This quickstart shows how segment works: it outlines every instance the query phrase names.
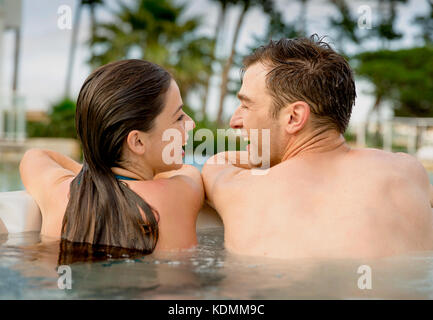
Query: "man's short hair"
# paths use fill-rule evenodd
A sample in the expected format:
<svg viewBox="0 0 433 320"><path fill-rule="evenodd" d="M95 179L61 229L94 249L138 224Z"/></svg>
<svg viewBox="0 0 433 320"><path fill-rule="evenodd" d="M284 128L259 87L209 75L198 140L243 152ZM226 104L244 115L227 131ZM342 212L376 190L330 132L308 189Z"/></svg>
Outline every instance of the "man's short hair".
<svg viewBox="0 0 433 320"><path fill-rule="evenodd" d="M277 41L270 41L267 45L259 47L250 55L244 58L244 70L255 63L260 62L271 69L266 75L266 86L273 98L273 104L271 110L272 116L276 118L280 110L287 105L296 101L304 101L309 104L312 115L312 123L317 127L331 128L344 133L348 125L356 96L356 91L352 71L347 61L332 49L329 45L315 34L309 38L289 39L284 38Z"/></svg>

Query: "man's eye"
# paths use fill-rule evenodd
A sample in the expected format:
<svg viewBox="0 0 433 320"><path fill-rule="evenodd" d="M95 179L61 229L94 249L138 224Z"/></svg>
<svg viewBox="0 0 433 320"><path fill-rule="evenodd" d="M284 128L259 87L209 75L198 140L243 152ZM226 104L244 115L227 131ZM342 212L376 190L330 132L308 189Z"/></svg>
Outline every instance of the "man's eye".
<svg viewBox="0 0 433 320"><path fill-rule="evenodd" d="M182 115L176 120L181 121L184 117L184 115Z"/></svg>
<svg viewBox="0 0 433 320"><path fill-rule="evenodd" d="M241 105L241 108L247 109L247 106L243 105Z"/></svg>

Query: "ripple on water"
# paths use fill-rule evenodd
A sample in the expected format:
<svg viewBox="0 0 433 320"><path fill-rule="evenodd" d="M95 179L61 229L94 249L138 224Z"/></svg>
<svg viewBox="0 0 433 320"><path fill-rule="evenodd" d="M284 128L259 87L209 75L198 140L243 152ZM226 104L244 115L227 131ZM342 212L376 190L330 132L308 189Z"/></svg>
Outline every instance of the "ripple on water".
<svg viewBox="0 0 433 320"><path fill-rule="evenodd" d="M65 257L59 257L60 242L42 238L36 233L26 233L0 236L0 299L168 299L293 299L306 298L349 299L391 298L396 299L433 298L433 252L427 252L405 256L367 261L343 260L296 260L292 261L242 256L229 253L223 248L223 228L202 229L198 234L199 245L194 249L181 252L163 252L145 256L117 255L104 251L100 252L100 262L76 262L70 264L72 272L72 290L59 290L57 286L58 275L56 271L58 264ZM357 272L361 263L371 266L373 288L369 290L360 290L357 284L360 276Z"/></svg>

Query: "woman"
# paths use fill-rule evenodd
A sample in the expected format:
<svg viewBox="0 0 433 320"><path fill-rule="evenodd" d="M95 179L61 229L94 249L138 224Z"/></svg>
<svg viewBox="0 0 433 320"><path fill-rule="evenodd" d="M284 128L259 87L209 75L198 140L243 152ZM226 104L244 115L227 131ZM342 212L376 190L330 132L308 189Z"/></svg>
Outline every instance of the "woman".
<svg viewBox="0 0 433 320"><path fill-rule="evenodd" d="M77 101L76 116L77 135L82 145L84 160L82 165L54 151L33 149L26 152L20 164L21 177L25 187L39 205L42 215L42 234L76 242L136 249L148 253L158 250L189 248L197 244L195 229L196 219L203 202L204 194L200 172L195 167L182 165L182 147L186 142L185 122L193 120L182 111L182 101L177 84L166 70L155 64L140 60L124 60L105 65L94 71L83 84ZM168 129L174 129L181 133L182 141L170 154L178 157L173 165L163 160L163 151L172 141L164 141L163 134Z"/></svg>

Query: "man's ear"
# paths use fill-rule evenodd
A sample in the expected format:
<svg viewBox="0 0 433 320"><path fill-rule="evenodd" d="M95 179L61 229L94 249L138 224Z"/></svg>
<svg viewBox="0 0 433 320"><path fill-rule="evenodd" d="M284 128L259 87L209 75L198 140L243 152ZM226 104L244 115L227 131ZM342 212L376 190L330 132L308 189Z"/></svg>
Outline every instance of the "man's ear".
<svg viewBox="0 0 433 320"><path fill-rule="evenodd" d="M286 128L286 132L289 134L294 134L298 132L305 127L310 116L310 106L306 102L302 101L296 101L281 110L280 119L282 121L282 125Z"/></svg>
<svg viewBox="0 0 433 320"><path fill-rule="evenodd" d="M143 132L136 130L132 130L128 135L126 140L128 148L134 153L140 155L144 154L145 151L144 134Z"/></svg>

